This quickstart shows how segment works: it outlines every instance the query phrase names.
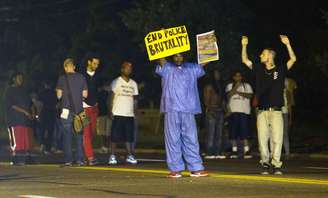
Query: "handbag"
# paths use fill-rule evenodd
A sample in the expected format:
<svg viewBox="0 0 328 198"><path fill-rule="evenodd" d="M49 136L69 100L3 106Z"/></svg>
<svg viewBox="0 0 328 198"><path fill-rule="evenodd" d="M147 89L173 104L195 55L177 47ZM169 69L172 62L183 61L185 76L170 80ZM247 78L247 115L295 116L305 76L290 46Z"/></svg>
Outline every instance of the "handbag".
<svg viewBox="0 0 328 198"><path fill-rule="evenodd" d="M77 133L81 133L86 126L88 126L89 122L89 118L87 114L84 109L81 112L77 113L76 112L74 102L72 96L71 90L69 82L67 75L65 75L67 85L68 89L69 102L71 107L72 110L73 108L73 122L72 124L73 132Z"/></svg>

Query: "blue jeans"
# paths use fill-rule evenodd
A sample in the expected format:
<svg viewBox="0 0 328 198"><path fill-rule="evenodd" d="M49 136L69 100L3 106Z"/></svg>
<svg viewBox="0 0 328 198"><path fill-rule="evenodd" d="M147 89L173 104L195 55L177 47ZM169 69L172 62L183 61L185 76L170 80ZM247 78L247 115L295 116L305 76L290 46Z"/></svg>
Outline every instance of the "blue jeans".
<svg viewBox="0 0 328 198"><path fill-rule="evenodd" d="M65 163L68 163L73 162L72 149L72 139L73 133L76 138L76 161L77 163L85 161L83 159L83 134L81 133L77 134L73 132L72 124L73 118L71 114L69 114L68 119L61 119L62 124L64 129L63 133L64 141L64 147Z"/></svg>
<svg viewBox="0 0 328 198"><path fill-rule="evenodd" d="M55 145L56 149L61 150L63 150L63 133L65 129L64 128L62 122L60 118L56 118L55 124L55 128L53 140L53 144Z"/></svg>
<svg viewBox="0 0 328 198"><path fill-rule="evenodd" d="M223 132L224 114L222 109L217 109L213 110L209 110L206 114L206 131L207 135L206 140L206 147L207 155L216 155L221 154L223 145Z"/></svg>

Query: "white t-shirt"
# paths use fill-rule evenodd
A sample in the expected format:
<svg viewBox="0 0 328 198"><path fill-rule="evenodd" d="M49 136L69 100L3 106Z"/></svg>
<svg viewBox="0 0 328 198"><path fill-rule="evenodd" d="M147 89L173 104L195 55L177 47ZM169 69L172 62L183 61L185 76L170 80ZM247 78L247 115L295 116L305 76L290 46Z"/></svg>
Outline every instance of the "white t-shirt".
<svg viewBox="0 0 328 198"><path fill-rule="evenodd" d="M251 110L250 103L250 99L243 97L237 94L233 94L235 95L232 95L228 103L230 110L232 113L235 112L241 113L250 114ZM238 92L247 93L253 93L252 87L247 83L242 83L237 89ZM228 92L233 89L232 88L233 84L231 83L226 86L226 92Z"/></svg>
<svg viewBox="0 0 328 198"><path fill-rule="evenodd" d="M113 115L119 116L130 117L134 117L134 96L138 95L138 89L137 84L134 80L130 79L127 83L122 77L118 77L112 82L111 86L111 90L112 90L114 94L112 111Z"/></svg>

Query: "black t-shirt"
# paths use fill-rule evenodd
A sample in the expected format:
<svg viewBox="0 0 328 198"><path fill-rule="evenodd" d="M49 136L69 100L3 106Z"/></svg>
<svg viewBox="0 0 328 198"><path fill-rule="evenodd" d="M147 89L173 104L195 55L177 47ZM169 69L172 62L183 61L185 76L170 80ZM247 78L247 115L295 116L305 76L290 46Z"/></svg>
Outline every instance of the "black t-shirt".
<svg viewBox="0 0 328 198"><path fill-rule="evenodd" d="M69 74L65 74L59 77L56 88L60 90L62 90L62 108L70 109L72 111L76 113L82 112L83 108L83 90L88 90L87 88L87 84L85 78L82 74L78 73L71 73ZM67 85L67 81L65 75L67 76L69 82L71 94L75 109L74 107L73 109L73 104L71 105L70 103L68 86Z"/></svg>
<svg viewBox="0 0 328 198"><path fill-rule="evenodd" d="M32 126L32 123L25 114L17 111L12 108L13 106L17 106L25 110L31 114L31 110L32 102L27 90L23 87L16 87L10 86L7 90L5 94L5 105L6 119L8 127L19 126Z"/></svg>
<svg viewBox="0 0 328 198"><path fill-rule="evenodd" d="M43 105L42 107L42 111L48 112L49 111L56 111L57 98L56 95L55 90L51 89L45 89L41 91L39 95L39 98Z"/></svg>
<svg viewBox="0 0 328 198"><path fill-rule="evenodd" d="M96 74L92 76L85 72L83 74L86 80L88 88L88 96L85 100L85 103L91 106L92 106L96 105L97 101L97 74Z"/></svg>
<svg viewBox="0 0 328 198"><path fill-rule="evenodd" d="M284 88L284 82L287 71L287 67L284 63L280 65L276 65L276 67L270 70L267 70L264 65L257 65L254 67L256 74L256 95L258 98L258 106L260 109L262 108L277 107L282 107L284 104L283 92Z"/></svg>

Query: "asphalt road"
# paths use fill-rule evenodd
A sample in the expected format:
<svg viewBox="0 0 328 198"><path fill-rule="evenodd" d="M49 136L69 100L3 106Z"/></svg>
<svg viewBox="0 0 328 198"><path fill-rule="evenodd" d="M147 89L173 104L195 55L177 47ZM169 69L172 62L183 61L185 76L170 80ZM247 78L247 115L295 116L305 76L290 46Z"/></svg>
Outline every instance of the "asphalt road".
<svg viewBox="0 0 328 198"><path fill-rule="evenodd" d="M235 160L211 160L205 161L205 165L210 172L210 176L205 178L193 178L189 177L189 173L185 172L184 177L179 179L172 179L166 178L167 172L165 162L157 161L159 162L142 161L137 165L130 165L122 164L115 166L108 166L105 164L106 156L101 156L99 159L105 163L96 166L92 166L63 168L59 166L60 156L43 158L37 158L38 164L15 167L6 162L4 156L0 160L0 198L32 197L81 198L106 197L125 198L129 197L162 198L194 197L201 198L205 197L236 198L253 198L251 197L270 198L276 197L283 198L287 197L308 198L321 198L328 197L328 161L320 159L292 159L285 162L284 175L280 176L271 175L265 176L260 175L257 163L258 159L244 160L239 159ZM139 157L151 159L164 159L160 154L148 154L146 155L139 155Z"/></svg>

